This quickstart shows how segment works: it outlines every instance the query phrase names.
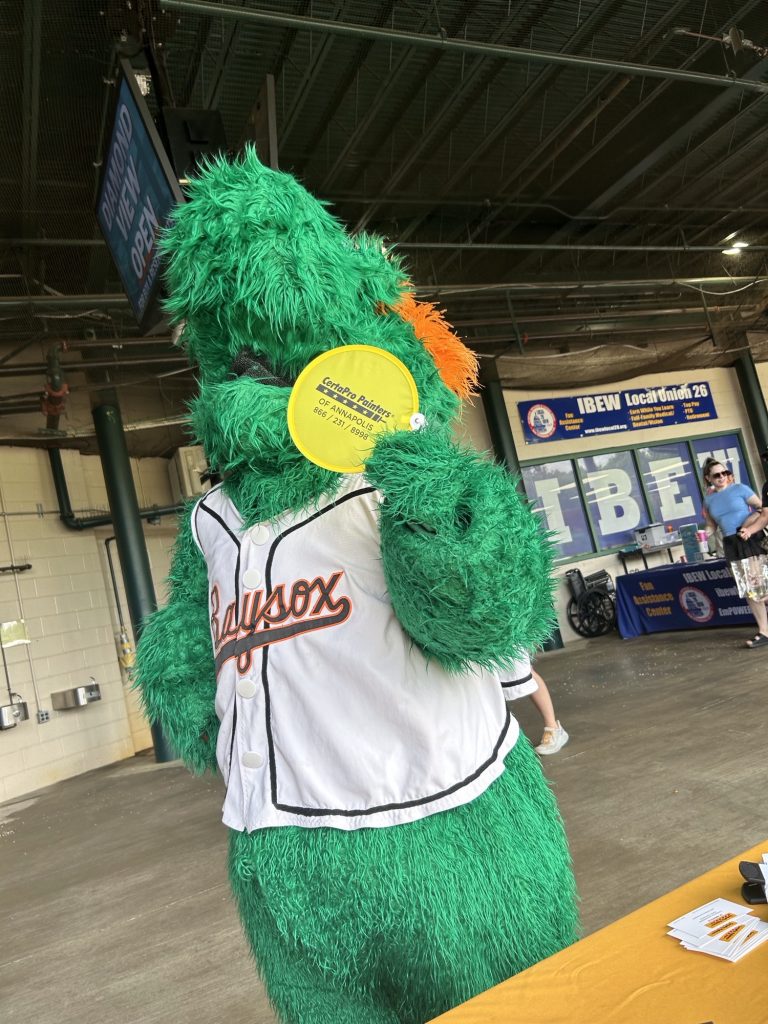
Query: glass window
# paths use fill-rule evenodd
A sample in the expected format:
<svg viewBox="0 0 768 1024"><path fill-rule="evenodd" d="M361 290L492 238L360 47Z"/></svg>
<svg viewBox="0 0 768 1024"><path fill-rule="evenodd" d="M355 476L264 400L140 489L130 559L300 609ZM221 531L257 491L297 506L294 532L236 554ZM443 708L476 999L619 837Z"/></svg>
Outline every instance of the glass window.
<svg viewBox="0 0 768 1024"><path fill-rule="evenodd" d="M649 522L644 496L638 479L631 451L620 451L581 458L577 461L598 543L601 548L609 548L635 543L634 530Z"/></svg>
<svg viewBox="0 0 768 1024"><path fill-rule="evenodd" d="M535 510L541 512L548 530L552 531L559 558L595 552L574 472L573 465L569 459L535 466L523 467L522 474L525 488Z"/></svg>
<svg viewBox="0 0 768 1024"><path fill-rule="evenodd" d="M650 511L653 521L669 524L695 523L701 519L702 499L698 481L697 468L692 464L688 445L683 442L636 448L636 456L651 506Z"/></svg>
<svg viewBox="0 0 768 1024"><path fill-rule="evenodd" d="M634 530L651 522L660 522L670 527L703 521L701 467L710 455L733 470L736 481L752 485L739 434L731 433L712 437L658 444L523 467L522 474L526 492L535 510L541 513L555 543L558 559L571 558L636 543Z"/></svg>
<svg viewBox="0 0 768 1024"><path fill-rule="evenodd" d="M698 477L701 481L701 468L708 457L715 458L732 471L737 482L752 486L739 438L737 434L729 434L715 437L696 439L692 441L699 469Z"/></svg>

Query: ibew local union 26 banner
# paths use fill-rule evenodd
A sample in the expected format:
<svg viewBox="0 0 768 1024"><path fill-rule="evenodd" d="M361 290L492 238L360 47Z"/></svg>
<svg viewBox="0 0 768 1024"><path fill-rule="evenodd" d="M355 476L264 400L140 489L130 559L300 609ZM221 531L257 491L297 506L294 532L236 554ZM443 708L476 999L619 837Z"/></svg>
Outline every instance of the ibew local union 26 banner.
<svg viewBox="0 0 768 1024"><path fill-rule="evenodd" d="M517 403L526 443L533 444L599 434L660 427L718 418L708 382L697 382L688 384L670 384L568 397L546 398Z"/></svg>

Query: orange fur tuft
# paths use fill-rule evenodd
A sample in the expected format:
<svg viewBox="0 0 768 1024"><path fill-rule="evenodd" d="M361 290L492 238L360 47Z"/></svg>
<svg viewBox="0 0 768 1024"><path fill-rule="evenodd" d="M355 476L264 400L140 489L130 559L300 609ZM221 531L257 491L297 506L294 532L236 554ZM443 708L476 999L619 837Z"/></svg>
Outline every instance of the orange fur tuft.
<svg viewBox="0 0 768 1024"><path fill-rule="evenodd" d="M462 343L444 318L443 312L433 304L417 301L411 292L404 292L399 303L393 309L401 318L412 326L415 334L433 358L443 383L461 399L466 400L476 391L478 384L478 362L473 352Z"/></svg>

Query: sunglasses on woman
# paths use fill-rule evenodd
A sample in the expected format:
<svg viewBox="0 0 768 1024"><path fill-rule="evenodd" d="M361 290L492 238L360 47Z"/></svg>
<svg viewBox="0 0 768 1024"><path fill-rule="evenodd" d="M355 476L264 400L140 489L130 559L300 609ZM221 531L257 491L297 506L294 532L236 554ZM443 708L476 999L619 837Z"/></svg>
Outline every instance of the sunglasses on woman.
<svg viewBox="0 0 768 1024"><path fill-rule="evenodd" d="M726 471L724 472L715 472L710 474L710 479L716 479L729 476L731 474Z"/></svg>

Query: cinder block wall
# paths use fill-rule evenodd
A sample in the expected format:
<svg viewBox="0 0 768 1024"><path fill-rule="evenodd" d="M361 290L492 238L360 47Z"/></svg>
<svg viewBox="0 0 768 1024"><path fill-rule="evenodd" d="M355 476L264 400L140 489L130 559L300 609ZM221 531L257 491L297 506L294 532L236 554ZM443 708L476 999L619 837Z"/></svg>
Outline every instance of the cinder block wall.
<svg viewBox="0 0 768 1024"><path fill-rule="evenodd" d="M103 543L110 529L72 531L61 523L47 455L42 449L2 448L0 454L0 565L31 563L32 569L18 574L0 573L0 622L25 618L32 643L5 649L12 689L29 705L30 720L0 732L0 801L16 797L59 780L129 756L151 745L150 733L119 664L116 640L117 614ZM100 459L65 450L62 455L73 510L78 516L108 509ZM140 506L173 504L165 459L131 460ZM162 602L176 524L169 517L159 526L144 526L158 601ZM102 699L81 709L53 712L50 693L86 684L92 676L101 687ZM112 548L124 617L129 620L115 544ZM9 703L5 679L0 677L0 703ZM35 715L39 709L49 712L49 721L39 724Z"/></svg>

